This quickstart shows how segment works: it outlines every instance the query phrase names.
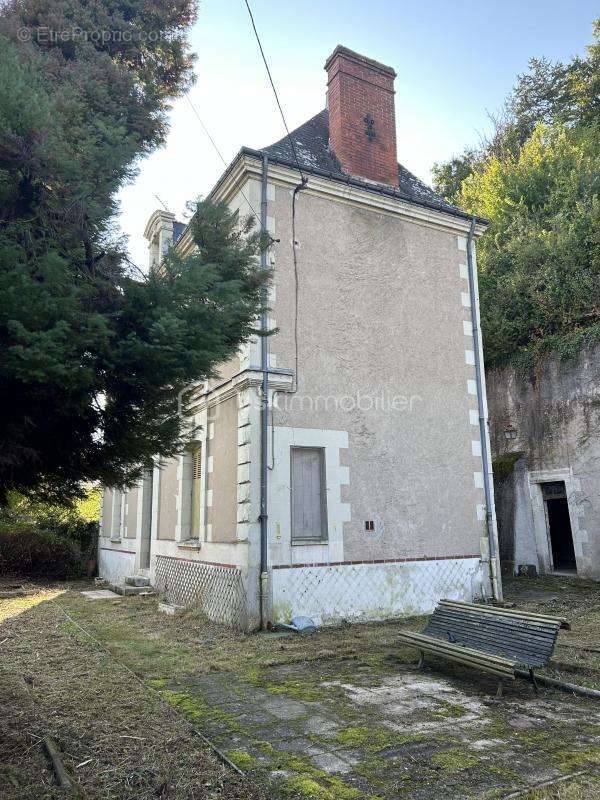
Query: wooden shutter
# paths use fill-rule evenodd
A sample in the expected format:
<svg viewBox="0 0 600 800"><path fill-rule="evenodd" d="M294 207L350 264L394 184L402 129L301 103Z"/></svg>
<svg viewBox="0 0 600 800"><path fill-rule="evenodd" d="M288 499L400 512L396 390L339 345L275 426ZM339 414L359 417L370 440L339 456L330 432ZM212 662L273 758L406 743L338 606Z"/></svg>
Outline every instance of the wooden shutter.
<svg viewBox="0 0 600 800"><path fill-rule="evenodd" d="M325 469L324 450L320 448L300 448L292 447L291 452L291 496L292 540L297 541L321 541L327 539L327 528L325 482Z"/></svg>
<svg viewBox="0 0 600 800"><path fill-rule="evenodd" d="M192 492L191 515L191 538L198 539L200 536L200 506L201 488L202 466L202 447L200 446L192 452Z"/></svg>

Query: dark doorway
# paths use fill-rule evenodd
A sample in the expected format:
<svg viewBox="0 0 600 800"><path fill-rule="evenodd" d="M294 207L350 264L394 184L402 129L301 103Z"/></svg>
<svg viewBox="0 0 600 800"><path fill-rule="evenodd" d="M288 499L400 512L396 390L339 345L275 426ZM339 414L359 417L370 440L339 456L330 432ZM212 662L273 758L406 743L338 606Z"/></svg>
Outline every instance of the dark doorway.
<svg viewBox="0 0 600 800"><path fill-rule="evenodd" d="M544 484L542 486L543 493L546 504L549 533L552 552L554 570L560 570L576 571L576 562L565 485L563 481Z"/></svg>

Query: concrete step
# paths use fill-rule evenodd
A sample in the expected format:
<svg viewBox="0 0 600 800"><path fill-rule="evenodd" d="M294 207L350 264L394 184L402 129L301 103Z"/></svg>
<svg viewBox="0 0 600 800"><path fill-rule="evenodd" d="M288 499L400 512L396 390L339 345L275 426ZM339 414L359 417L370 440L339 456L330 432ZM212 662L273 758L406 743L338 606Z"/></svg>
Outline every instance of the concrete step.
<svg viewBox="0 0 600 800"><path fill-rule="evenodd" d="M149 586L132 586L125 583L121 584L115 584L110 586L110 589L116 593L123 596L146 595L151 595L155 594L154 590Z"/></svg>
<svg viewBox="0 0 600 800"><path fill-rule="evenodd" d="M126 585L136 587L150 587L150 580L148 577L141 575L134 575L132 576L125 577L124 581Z"/></svg>

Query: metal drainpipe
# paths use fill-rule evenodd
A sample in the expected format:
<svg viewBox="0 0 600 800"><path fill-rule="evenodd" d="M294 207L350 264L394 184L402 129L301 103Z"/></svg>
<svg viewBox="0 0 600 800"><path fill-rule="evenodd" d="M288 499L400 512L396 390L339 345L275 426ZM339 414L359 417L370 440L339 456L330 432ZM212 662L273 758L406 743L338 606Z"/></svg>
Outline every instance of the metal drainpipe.
<svg viewBox="0 0 600 800"><path fill-rule="evenodd" d="M498 558L495 533L494 528L491 483L492 478L489 467L488 440L487 424L484 401L483 365L481 360L479 318L477 306L477 295L474 263L472 250L476 221L473 216L467 239L467 259L469 283L470 307L474 348L474 355L476 378L481 451L483 467L486 514L486 524L489 546L489 555L490 575L494 600L502 601L502 590L499 578Z"/></svg>
<svg viewBox="0 0 600 800"><path fill-rule="evenodd" d="M259 580L260 608L260 628L266 627L268 612L267 606L268 592L268 498L267 494L268 482L268 427L269 405L268 360L268 341L264 334L261 338L262 401L261 408L261 485L260 508L260 576ZM268 157L263 152L262 165L261 198L261 231L264 235L267 231L267 185ZM261 316L261 329L263 333L267 331L268 323L266 307L269 298L266 285L262 293L263 310ZM260 257L261 270L267 268L267 252L263 245Z"/></svg>

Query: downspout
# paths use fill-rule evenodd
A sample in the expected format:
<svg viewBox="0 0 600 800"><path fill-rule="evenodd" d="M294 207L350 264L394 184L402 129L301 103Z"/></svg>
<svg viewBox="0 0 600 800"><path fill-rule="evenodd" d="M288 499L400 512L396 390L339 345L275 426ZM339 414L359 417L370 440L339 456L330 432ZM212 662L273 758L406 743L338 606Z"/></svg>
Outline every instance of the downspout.
<svg viewBox="0 0 600 800"><path fill-rule="evenodd" d="M469 285L470 304L477 392L479 426L483 469L485 500L486 528L489 547L489 565L493 596L495 601L502 601L502 589L499 574L497 543L494 523L492 481L493 480L489 465L488 433L484 398L485 389L482 359L481 338L477 300L477 285L473 255L473 244L476 220L473 216L468 234L466 247Z"/></svg>
<svg viewBox="0 0 600 800"><path fill-rule="evenodd" d="M268 494L268 430L269 408L268 357L268 341L266 335L268 324L267 308L268 296L268 290L265 284L262 289L261 338L262 402L261 407L261 471L260 494L260 575L259 579L260 613L260 627L265 629L268 619ZM260 218L261 232L264 238L267 232L267 186L268 156L263 152L262 161L261 202L261 214ZM267 269L267 252L263 242L260 257L261 270Z"/></svg>

